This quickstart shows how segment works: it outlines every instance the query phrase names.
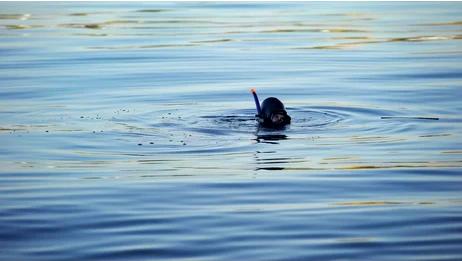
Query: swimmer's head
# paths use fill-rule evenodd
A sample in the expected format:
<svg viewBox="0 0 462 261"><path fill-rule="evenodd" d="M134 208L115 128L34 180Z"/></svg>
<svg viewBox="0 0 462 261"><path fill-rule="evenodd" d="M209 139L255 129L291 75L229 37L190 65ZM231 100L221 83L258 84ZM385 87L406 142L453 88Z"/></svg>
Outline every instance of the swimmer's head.
<svg viewBox="0 0 462 261"><path fill-rule="evenodd" d="M262 122L261 122L264 127L275 128L281 128L290 123L291 122L291 118L287 113L283 104L279 99L273 97L269 97L263 101L261 108L262 112L260 116L262 118Z"/></svg>
<svg viewBox="0 0 462 261"><path fill-rule="evenodd" d="M265 99L260 107L260 103L258 97L254 88L250 89L250 91L253 95L256 106L257 112L256 118L260 125L264 127L271 128L282 128L291 122L291 117L288 115L282 102L276 98L272 97Z"/></svg>

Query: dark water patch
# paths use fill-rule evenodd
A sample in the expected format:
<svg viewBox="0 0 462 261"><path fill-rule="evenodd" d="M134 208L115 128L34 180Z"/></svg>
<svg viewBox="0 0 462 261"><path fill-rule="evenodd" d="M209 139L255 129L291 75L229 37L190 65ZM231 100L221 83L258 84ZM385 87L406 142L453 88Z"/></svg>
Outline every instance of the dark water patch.
<svg viewBox="0 0 462 261"><path fill-rule="evenodd" d="M369 206L373 207L374 206L378 206L397 205L404 204L404 202L388 201L361 201L357 202L345 202L335 203L336 206L347 206L351 207L356 206L360 207Z"/></svg>
<svg viewBox="0 0 462 261"><path fill-rule="evenodd" d="M70 13L69 16L88 16L89 14L90 13L86 13L80 12L82 13Z"/></svg>
<svg viewBox="0 0 462 261"><path fill-rule="evenodd" d="M199 119L205 120L202 122L196 122L192 124L195 124L207 126L214 126L222 130L237 130L235 131L244 130L252 130L256 125L255 117L248 115L221 115L217 116L203 116Z"/></svg>
<svg viewBox="0 0 462 261"><path fill-rule="evenodd" d="M131 24L137 24L141 22L138 20L109 20L104 22L101 24L108 25L118 25L122 24L120 25Z"/></svg>
<svg viewBox="0 0 462 261"><path fill-rule="evenodd" d="M454 150L450 151L444 151L440 153L447 154L462 154L462 151L457 150Z"/></svg>
<svg viewBox="0 0 462 261"><path fill-rule="evenodd" d="M368 33L368 31L364 30L357 29L339 28L329 28L327 29L321 29L320 32L327 33Z"/></svg>
<svg viewBox="0 0 462 261"><path fill-rule="evenodd" d="M82 23L72 23L68 24L61 24L60 26L68 28L75 28L92 29L102 29L104 26L104 24L94 23L80 24Z"/></svg>
<svg viewBox="0 0 462 261"><path fill-rule="evenodd" d="M429 138L436 137L441 137L450 136L453 134L445 133L434 133L436 134L420 135L419 137Z"/></svg>
<svg viewBox="0 0 462 261"><path fill-rule="evenodd" d="M388 40L385 41L387 42L417 42L426 41L445 40L457 40L462 39L462 36L460 35L451 35L447 36L422 36L408 37L392 38Z"/></svg>
<svg viewBox="0 0 462 261"><path fill-rule="evenodd" d="M110 34L104 33L77 33L72 35L79 36L83 36L98 37L106 37L110 36Z"/></svg>
<svg viewBox="0 0 462 261"><path fill-rule="evenodd" d="M457 71L452 70L448 70L448 71L441 72L423 73L402 74L389 75L398 78L419 79L458 79L462 78L462 71L456 70Z"/></svg>
<svg viewBox="0 0 462 261"><path fill-rule="evenodd" d="M256 139L254 139L258 142L271 141L275 141L286 140L288 138L287 135L281 134L263 134L261 135L257 135Z"/></svg>
<svg viewBox="0 0 462 261"><path fill-rule="evenodd" d="M21 25L18 24L14 25L5 25L5 28L8 29L16 30L27 29L31 28L30 26L26 25Z"/></svg>
<svg viewBox="0 0 462 261"><path fill-rule="evenodd" d="M139 9L141 10L137 10L136 12L145 13L156 13L170 11L169 9Z"/></svg>
<svg viewBox="0 0 462 261"><path fill-rule="evenodd" d="M462 25L462 21L451 21L449 22L444 22L434 23L424 24L420 24L418 25L427 26L441 26L454 25L459 26L457 25Z"/></svg>
<svg viewBox="0 0 462 261"><path fill-rule="evenodd" d="M229 31L224 33L227 34L238 34L249 33L262 34L266 34L291 33L366 33L369 31L359 29L339 28L315 28L311 29L305 28L283 28L279 29L275 29L258 31Z"/></svg>
<svg viewBox="0 0 462 261"><path fill-rule="evenodd" d="M224 39L219 39L211 40L195 41L190 42L192 43L215 43L226 42L230 42L234 40L226 38Z"/></svg>
<svg viewBox="0 0 462 261"><path fill-rule="evenodd" d="M410 169L414 168L418 169L431 168L458 168L462 167L462 161L455 161L453 162L428 162L412 163L404 162L396 164L396 163L387 164L379 165L359 165L339 167L338 169L347 170L357 170L380 169Z"/></svg>
<svg viewBox="0 0 462 261"><path fill-rule="evenodd" d="M323 45L304 47L294 47L291 49L322 49L320 50L327 49L344 49L357 48L363 46L363 45L378 44L397 42L418 42L437 41L458 40L462 39L461 35L431 35L429 36L420 36L404 37L384 39L376 39L365 37L359 37L358 39L365 38L365 41L360 41L339 43L330 45ZM350 39L352 38L348 38L344 40ZM356 38L351 39L353 40Z"/></svg>
<svg viewBox="0 0 462 261"><path fill-rule="evenodd" d="M174 19L168 20L152 20L146 21L143 23L150 24L171 24L190 25L197 25L195 24L204 25L221 25L232 24L232 22L222 22L214 20L193 19Z"/></svg>
<svg viewBox="0 0 462 261"><path fill-rule="evenodd" d="M297 50L300 49L300 50L307 49L322 49L320 50L329 49L341 49L348 48L353 46L355 45L349 44L338 44L334 45L327 45L321 46L303 47L298 47L292 48Z"/></svg>
<svg viewBox="0 0 462 261"><path fill-rule="evenodd" d="M26 20L30 18L32 16L29 14L8 14L2 13L4 14L0 14L0 20Z"/></svg>
<svg viewBox="0 0 462 261"><path fill-rule="evenodd" d="M371 17L371 14L367 13L354 12L350 12L348 13L334 13L320 14L320 16L340 17L344 17L353 18L361 20L372 20L375 18Z"/></svg>
<svg viewBox="0 0 462 261"><path fill-rule="evenodd" d="M373 38L369 36L344 36L342 37L332 37L332 39L337 40L367 40L371 41L375 38Z"/></svg>
<svg viewBox="0 0 462 261"><path fill-rule="evenodd" d="M407 120L439 120L439 118L435 117L413 117L407 116L409 117L399 116L382 116L381 119L390 119Z"/></svg>
<svg viewBox="0 0 462 261"><path fill-rule="evenodd" d="M103 29L108 26L115 25L135 24L137 24L140 22L137 20L111 20L107 21L98 23L78 23L60 24L59 26L67 28L74 28L93 29Z"/></svg>

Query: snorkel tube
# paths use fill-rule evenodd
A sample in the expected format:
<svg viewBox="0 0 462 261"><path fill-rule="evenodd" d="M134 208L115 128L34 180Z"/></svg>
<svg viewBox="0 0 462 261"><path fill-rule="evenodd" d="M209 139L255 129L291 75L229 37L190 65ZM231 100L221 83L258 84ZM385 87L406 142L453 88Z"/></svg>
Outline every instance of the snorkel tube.
<svg viewBox="0 0 462 261"><path fill-rule="evenodd" d="M250 89L251 94L252 93L255 103L257 112L257 116L262 116L262 111L260 105L260 104L255 88L251 88L253 89Z"/></svg>

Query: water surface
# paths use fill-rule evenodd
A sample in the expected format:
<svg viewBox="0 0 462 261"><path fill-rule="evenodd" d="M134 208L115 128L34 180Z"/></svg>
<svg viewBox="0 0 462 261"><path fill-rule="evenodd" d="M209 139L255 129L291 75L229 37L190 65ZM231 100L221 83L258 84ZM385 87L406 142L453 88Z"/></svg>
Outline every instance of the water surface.
<svg viewBox="0 0 462 261"><path fill-rule="evenodd" d="M462 240L461 180L462 160L462 4L456 2L438 3L251 3L4 3L0 6L0 260L167 260L460 260ZM256 87L261 99L274 95L284 102L294 122L286 129L277 131L259 128L254 119L255 109L249 90Z"/></svg>

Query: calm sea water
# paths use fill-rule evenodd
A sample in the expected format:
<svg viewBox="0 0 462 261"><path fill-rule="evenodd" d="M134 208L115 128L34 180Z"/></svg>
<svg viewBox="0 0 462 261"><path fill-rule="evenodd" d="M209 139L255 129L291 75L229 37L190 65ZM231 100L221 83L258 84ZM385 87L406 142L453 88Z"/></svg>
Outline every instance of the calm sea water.
<svg viewBox="0 0 462 261"><path fill-rule="evenodd" d="M12 3L2 2L0 11L0 260L429 260L462 260L462 3L452 2L440 3L276 3ZM254 120L255 109L249 90L256 87L261 99L275 95L284 102L293 121L290 127L279 131L259 129Z"/></svg>

